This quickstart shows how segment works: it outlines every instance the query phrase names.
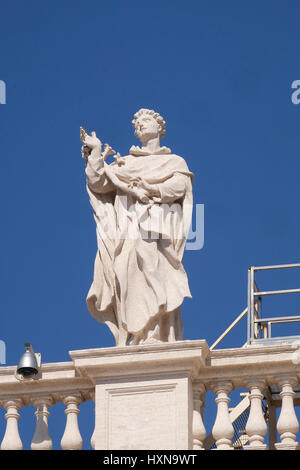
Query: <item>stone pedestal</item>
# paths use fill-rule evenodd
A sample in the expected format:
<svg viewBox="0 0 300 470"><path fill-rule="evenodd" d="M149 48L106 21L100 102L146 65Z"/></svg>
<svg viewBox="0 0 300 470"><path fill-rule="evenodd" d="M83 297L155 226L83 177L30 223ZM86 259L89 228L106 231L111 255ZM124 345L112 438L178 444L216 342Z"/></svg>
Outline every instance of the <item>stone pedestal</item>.
<svg viewBox="0 0 300 470"><path fill-rule="evenodd" d="M193 449L193 432L192 428L193 408L193 379L199 375L199 371L205 364L205 360L209 350L205 340L198 341L182 341L174 343L164 343L116 348L108 348L73 351L70 354L75 364L76 370L92 379L95 385L95 408L96 416L95 431L93 437L96 449L119 449L182 450Z"/></svg>

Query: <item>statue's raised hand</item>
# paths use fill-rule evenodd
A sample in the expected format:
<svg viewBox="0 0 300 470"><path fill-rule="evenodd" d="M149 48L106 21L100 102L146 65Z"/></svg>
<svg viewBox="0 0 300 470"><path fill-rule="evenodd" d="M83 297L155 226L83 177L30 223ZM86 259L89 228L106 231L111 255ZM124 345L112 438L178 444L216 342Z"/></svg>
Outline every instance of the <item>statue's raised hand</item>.
<svg viewBox="0 0 300 470"><path fill-rule="evenodd" d="M96 148L102 149L102 144L99 138L97 138L96 133L95 131L92 131L90 135L85 132L86 133L82 134L81 139L84 145L88 147L88 148L92 150Z"/></svg>

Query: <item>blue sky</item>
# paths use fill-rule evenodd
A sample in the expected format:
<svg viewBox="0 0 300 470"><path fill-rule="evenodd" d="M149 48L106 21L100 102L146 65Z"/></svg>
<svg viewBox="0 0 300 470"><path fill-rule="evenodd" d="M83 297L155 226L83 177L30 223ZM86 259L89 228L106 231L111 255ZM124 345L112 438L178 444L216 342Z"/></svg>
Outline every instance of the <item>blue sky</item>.
<svg viewBox="0 0 300 470"><path fill-rule="evenodd" d="M85 298L92 280L96 241L94 221L85 188L84 165L80 154L79 125L96 131L99 137L125 156L135 140L131 123L133 114L141 107L156 109L167 121L167 132L162 142L184 158L194 175L194 202L205 204L205 244L201 251L186 251L184 261L193 297L183 303L184 339L205 339L211 345L247 304L247 270L250 265L299 263L300 106L291 102L292 82L300 78L299 57L300 5L295 1L186 1L84 1L53 0L47 2L15 0L1 4L0 31L0 77L7 85L7 105L0 105L0 138L2 178L0 186L1 223L0 268L1 292L0 336L7 344L7 365L17 364L25 341L30 341L46 363L69 360L68 350L113 346L113 339L108 329L94 320L86 309ZM299 287L299 271L288 274L261 275L262 284L268 288ZM246 342L246 321L223 342L223 347L239 347ZM281 313L298 313L296 297L282 305ZM271 304L268 314L279 306Z"/></svg>

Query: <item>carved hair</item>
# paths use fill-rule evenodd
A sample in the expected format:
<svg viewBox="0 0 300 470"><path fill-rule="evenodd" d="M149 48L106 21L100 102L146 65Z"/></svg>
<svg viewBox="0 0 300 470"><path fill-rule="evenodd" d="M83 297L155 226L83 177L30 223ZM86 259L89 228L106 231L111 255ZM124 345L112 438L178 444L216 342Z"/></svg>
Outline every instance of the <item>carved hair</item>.
<svg viewBox="0 0 300 470"><path fill-rule="evenodd" d="M161 127L160 136L161 139L165 134L166 132L166 123L162 116L158 113L153 110L152 110L141 108L139 111L134 114L134 120L133 118L132 123L135 129L136 129L136 122L139 117L143 114L148 114L152 116L157 122ZM136 136L136 131L135 134Z"/></svg>

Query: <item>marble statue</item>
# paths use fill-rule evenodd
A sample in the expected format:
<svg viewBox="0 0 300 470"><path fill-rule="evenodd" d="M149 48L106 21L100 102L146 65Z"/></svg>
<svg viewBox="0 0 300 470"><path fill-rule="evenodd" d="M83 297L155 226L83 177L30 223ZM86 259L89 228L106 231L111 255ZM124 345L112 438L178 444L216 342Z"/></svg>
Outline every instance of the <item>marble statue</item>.
<svg viewBox="0 0 300 470"><path fill-rule="evenodd" d="M185 297L191 297L187 276L182 264L183 253L192 215L192 184L193 176L183 158L172 153L169 148L160 146L160 139L165 135L166 123L159 113L146 109L140 109L134 116L133 124L136 138L141 142L141 146L132 146L128 155L123 157L107 144L103 147L95 132L89 134L81 127L82 155L86 162L87 189L95 218L98 248L94 268L94 278L87 297L87 306L92 316L97 320L106 324L114 336L117 346L134 345L143 343L174 342L182 339L183 329L180 307ZM109 164L105 161L109 155L114 155L114 161Z"/></svg>

